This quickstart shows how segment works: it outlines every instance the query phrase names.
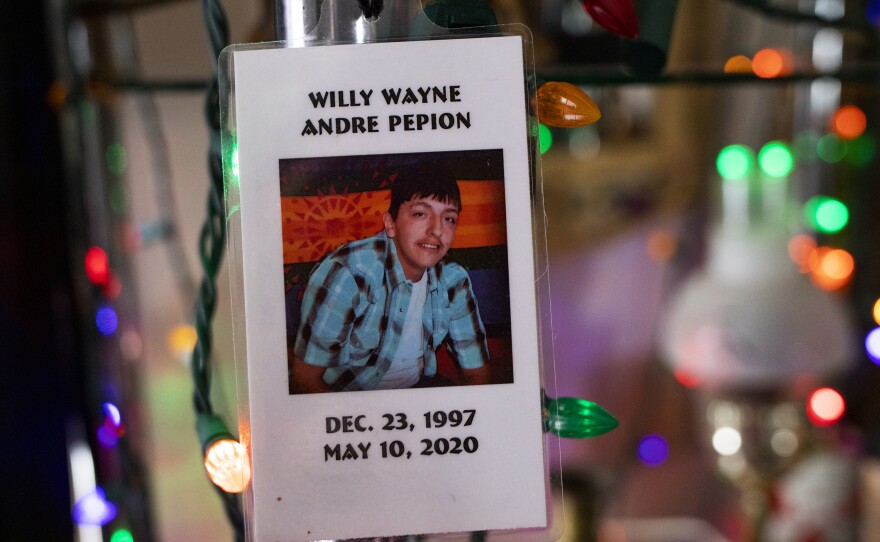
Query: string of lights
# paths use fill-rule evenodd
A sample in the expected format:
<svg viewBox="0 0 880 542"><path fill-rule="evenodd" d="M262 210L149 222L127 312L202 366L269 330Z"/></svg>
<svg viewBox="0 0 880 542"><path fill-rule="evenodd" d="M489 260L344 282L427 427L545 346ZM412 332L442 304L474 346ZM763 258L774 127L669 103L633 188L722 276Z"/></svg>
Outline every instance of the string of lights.
<svg viewBox="0 0 880 542"><path fill-rule="evenodd" d="M195 323L197 338L191 361L191 372L194 384L193 402L197 418L197 431L205 458L205 466L221 499L224 509L237 541L244 541L244 519L238 494L245 489L248 480L244 477L247 458L242 445L234 440L224 421L214 411L210 397L211 385L212 319L215 311L217 298L216 277L220 270L226 238L220 120L218 69L217 63L220 53L229 43L228 21L222 7L217 0L201 0L202 14L208 35L214 73L206 95L205 110L210 140L208 154L208 163L211 182L207 200L207 215L200 234L199 251L203 273L195 308ZM226 477L235 480L234 485L226 484Z"/></svg>

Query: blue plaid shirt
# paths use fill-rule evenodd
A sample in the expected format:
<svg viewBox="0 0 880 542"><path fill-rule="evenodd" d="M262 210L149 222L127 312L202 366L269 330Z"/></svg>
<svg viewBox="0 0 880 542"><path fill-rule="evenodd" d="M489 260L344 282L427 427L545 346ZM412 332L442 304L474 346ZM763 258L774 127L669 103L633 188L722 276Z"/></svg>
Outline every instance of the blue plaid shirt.
<svg viewBox="0 0 880 542"><path fill-rule="evenodd" d="M392 241L383 233L346 244L328 254L310 276L302 304L302 317L294 348L295 354L308 364L325 367L324 381L338 391L370 390L377 386L388 370L400 342L413 285L405 276ZM422 316L424 371L425 376L435 376L437 368L435 349L445 342L449 352L461 367L469 369L479 368L489 361L485 332L467 271L457 263L443 261L428 270L427 295Z"/></svg>

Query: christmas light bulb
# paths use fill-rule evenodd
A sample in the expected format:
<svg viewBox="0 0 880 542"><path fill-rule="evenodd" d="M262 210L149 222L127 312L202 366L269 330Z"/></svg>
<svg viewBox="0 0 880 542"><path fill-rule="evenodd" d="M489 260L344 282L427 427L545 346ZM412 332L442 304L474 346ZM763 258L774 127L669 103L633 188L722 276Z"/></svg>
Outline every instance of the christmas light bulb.
<svg viewBox="0 0 880 542"><path fill-rule="evenodd" d="M640 33L638 17L632 0L583 0L583 7L596 23L613 32L629 39L636 39Z"/></svg>
<svg viewBox="0 0 880 542"><path fill-rule="evenodd" d="M759 51L752 57L752 65L754 73L761 78L774 78L790 74L792 63L791 54L787 51L768 48Z"/></svg>
<svg viewBox="0 0 880 542"><path fill-rule="evenodd" d="M84 264L87 277L94 285L102 285L107 283L110 277L110 271L108 258L106 252L99 247L92 246L88 249L85 256L85 260Z"/></svg>
<svg viewBox="0 0 880 542"><path fill-rule="evenodd" d="M813 423L818 426L827 426L836 422L841 419L845 411L845 402L840 393L833 389L825 387L817 390L813 392L807 402L807 412L808 416Z"/></svg>
<svg viewBox="0 0 880 542"><path fill-rule="evenodd" d="M116 175L121 175L125 171L127 164L127 155L125 147L119 142L109 144L105 152L107 167L110 172Z"/></svg>
<svg viewBox="0 0 880 542"><path fill-rule="evenodd" d="M551 147L553 143L553 138L551 130L547 126L540 124L538 129L539 151L542 155L548 151Z"/></svg>
<svg viewBox="0 0 880 542"><path fill-rule="evenodd" d="M548 399L545 406L548 412L547 423L548 430L558 436L566 438L585 438L598 436L606 433L617 427L619 423L613 416L594 402L576 398L564 397L556 399Z"/></svg>
<svg viewBox="0 0 880 542"><path fill-rule="evenodd" d="M104 305L97 310L95 320L96 326L101 334L105 336L110 336L116 332L118 325L118 318L114 309L110 306Z"/></svg>
<svg viewBox="0 0 880 542"><path fill-rule="evenodd" d="M836 233L844 228L848 222L849 218L849 214L847 206L840 201L832 198L821 196L816 196L808 200L804 207L804 212L807 223L818 231L825 233Z"/></svg>
<svg viewBox="0 0 880 542"><path fill-rule="evenodd" d="M175 356L182 360L188 360L192 353L197 341L197 333L195 327L191 325L186 324L175 326L171 331L168 338L168 347Z"/></svg>
<svg viewBox="0 0 880 542"><path fill-rule="evenodd" d="M831 117L831 130L841 138L847 140L852 140L858 138L865 131L867 123L865 114L859 107L852 105L846 105L839 108Z"/></svg>
<svg viewBox="0 0 880 542"><path fill-rule="evenodd" d="M75 522L79 525L96 525L103 526L110 522L117 515L117 507L111 502L107 501L105 494L102 488L99 487L86 494L75 503L72 512L72 516Z"/></svg>
<svg viewBox="0 0 880 542"><path fill-rule="evenodd" d="M595 122L601 118L601 112L593 100L577 86L563 82L549 82L541 85L536 92L534 104L540 122L545 125L561 128L574 128L586 126Z"/></svg>
<svg viewBox="0 0 880 542"><path fill-rule="evenodd" d="M839 290L849 282L854 272L854 259L846 250L827 247L819 247L810 254L808 262L810 269L810 277L816 285L827 291Z"/></svg>
<svg viewBox="0 0 880 542"><path fill-rule="evenodd" d="M712 444L716 452L723 456L731 456L739 452L742 446L742 435L738 430L732 427L720 427L714 433L712 439Z"/></svg>
<svg viewBox="0 0 880 542"><path fill-rule="evenodd" d="M755 160L753 151L749 147L742 145L730 145L723 148L719 153L716 159L716 169L721 177L728 180L746 178L751 174L754 166Z"/></svg>
<svg viewBox="0 0 880 542"><path fill-rule="evenodd" d="M222 439L213 443L206 452L204 462L205 467L212 482L227 493L241 493L246 489L250 481L251 473L246 450L242 444L234 440L228 439Z"/></svg>
<svg viewBox="0 0 880 542"><path fill-rule="evenodd" d="M134 542L134 539L132 533L126 529L118 529L112 534L110 538L110 542Z"/></svg>
<svg viewBox="0 0 880 542"><path fill-rule="evenodd" d="M644 464L651 467L656 467L662 465L668 457L669 451L669 446L665 439L660 435L653 434L648 435L641 439L638 446L638 458Z"/></svg>
<svg viewBox="0 0 880 542"><path fill-rule="evenodd" d="M880 326L870 331L865 338L865 346L867 354L876 364L880 365Z"/></svg>
<svg viewBox="0 0 880 542"><path fill-rule="evenodd" d="M723 69L724 73L753 73L752 62L749 58L743 55L737 55L732 57L731 57L726 61Z"/></svg>
<svg viewBox="0 0 880 542"><path fill-rule="evenodd" d="M840 137L832 133L822 135L817 143L817 154L819 158L828 163L835 163L839 162L845 158L848 150L846 144Z"/></svg>
<svg viewBox="0 0 880 542"><path fill-rule="evenodd" d="M787 144L779 141L772 141L763 146L758 155L758 163L763 173L767 176L777 178L786 176L790 174L794 166L794 160L792 151Z"/></svg>

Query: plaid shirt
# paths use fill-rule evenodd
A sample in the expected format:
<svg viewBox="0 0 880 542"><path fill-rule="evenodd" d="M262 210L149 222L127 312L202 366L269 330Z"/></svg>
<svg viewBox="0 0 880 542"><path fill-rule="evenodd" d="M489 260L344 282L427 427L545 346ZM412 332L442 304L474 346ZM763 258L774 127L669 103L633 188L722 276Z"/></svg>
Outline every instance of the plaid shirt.
<svg viewBox="0 0 880 542"><path fill-rule="evenodd" d="M338 391L370 390L376 387L389 369L399 344L413 285L404 275L393 241L382 232L375 236L349 243L329 253L310 276L302 304L302 318L294 348L295 354L306 363L327 368L323 380ZM427 294L422 317L423 345L426 376L434 376L437 368L435 349L445 342L449 352L461 367L469 369L479 368L489 361L485 332L466 270L457 263L443 261L428 270Z"/></svg>

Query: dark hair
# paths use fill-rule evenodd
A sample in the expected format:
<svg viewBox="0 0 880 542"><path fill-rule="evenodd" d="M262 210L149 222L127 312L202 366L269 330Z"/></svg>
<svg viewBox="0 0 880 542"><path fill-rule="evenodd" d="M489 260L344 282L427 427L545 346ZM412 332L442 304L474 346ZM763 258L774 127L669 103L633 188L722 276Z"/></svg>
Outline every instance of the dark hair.
<svg viewBox="0 0 880 542"><path fill-rule="evenodd" d="M460 212L462 206L460 191L456 179L448 169L436 163L427 163L401 170L392 184L390 205L388 211L392 218L396 220L399 209L402 204L413 199L424 198L432 198L455 205Z"/></svg>

